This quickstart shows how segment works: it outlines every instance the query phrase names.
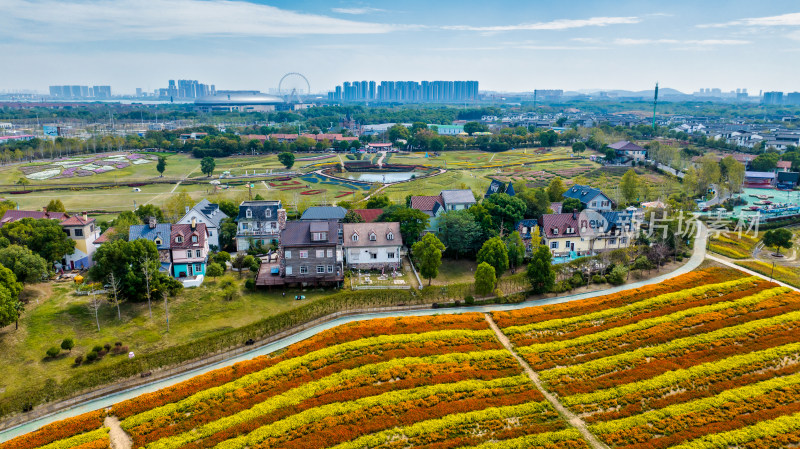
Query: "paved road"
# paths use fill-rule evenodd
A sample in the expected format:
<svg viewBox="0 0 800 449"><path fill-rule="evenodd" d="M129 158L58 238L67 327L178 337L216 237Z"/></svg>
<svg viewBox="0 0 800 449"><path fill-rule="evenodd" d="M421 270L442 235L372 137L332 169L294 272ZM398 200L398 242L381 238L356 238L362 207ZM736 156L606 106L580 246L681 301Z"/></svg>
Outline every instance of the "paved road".
<svg viewBox="0 0 800 449"><path fill-rule="evenodd" d="M456 313L504 311L543 305L556 304L605 295L657 283L689 272L697 268L704 260L708 233L706 227L699 222L692 256L687 263L673 271L648 279L602 290L578 294L528 301L523 303L454 308L444 311L440 309L428 309L394 312L361 314L338 318L234 357L229 358L223 361L134 388L89 401L81 405L58 412L0 432L0 443L22 434L27 433L52 422L113 405L115 403L175 384L201 374L262 355L268 354L310 337L325 330L354 321L401 316L422 316L446 313Z"/></svg>

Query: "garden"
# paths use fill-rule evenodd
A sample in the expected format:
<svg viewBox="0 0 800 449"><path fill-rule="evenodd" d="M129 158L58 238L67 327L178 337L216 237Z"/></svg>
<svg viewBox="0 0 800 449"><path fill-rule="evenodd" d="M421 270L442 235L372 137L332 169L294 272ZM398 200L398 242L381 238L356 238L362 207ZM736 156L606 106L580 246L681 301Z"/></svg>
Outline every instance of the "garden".
<svg viewBox="0 0 800 449"><path fill-rule="evenodd" d="M26 178L35 181L41 181L51 179L67 179L75 177L86 177L122 169L135 165L140 165L155 162L156 157L137 153L123 153L121 154L107 154L100 156L94 156L78 158L65 158L42 164L32 164L21 167L20 169Z"/></svg>

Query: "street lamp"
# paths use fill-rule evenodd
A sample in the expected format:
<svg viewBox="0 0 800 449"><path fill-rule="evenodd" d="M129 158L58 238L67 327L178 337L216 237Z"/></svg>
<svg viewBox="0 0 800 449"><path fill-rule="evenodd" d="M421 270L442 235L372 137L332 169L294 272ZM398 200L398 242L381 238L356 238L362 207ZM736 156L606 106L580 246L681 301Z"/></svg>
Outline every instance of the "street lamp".
<svg viewBox="0 0 800 449"><path fill-rule="evenodd" d="M770 277L770 282L774 281L773 280L774 269L775 265L775 261L773 261L772 266Z"/></svg>

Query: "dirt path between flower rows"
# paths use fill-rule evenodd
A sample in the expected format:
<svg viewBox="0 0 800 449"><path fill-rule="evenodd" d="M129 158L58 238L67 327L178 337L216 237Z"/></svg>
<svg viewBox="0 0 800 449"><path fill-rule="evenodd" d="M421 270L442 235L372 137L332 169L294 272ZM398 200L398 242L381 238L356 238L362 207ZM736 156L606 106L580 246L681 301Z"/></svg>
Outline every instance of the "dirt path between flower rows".
<svg viewBox="0 0 800 449"><path fill-rule="evenodd" d="M121 428L119 420L115 417L109 416L104 419L104 426L110 429L109 436L111 449L132 449L132 440L125 431Z"/></svg>
<svg viewBox="0 0 800 449"><path fill-rule="evenodd" d="M515 358L526 374L536 387L553 406L556 410L569 424L577 429L593 449L608 449L608 447L598 440L596 436L590 432L585 422L579 417L570 411L559 401L557 397L546 390L538 375L522 357L517 354L506 335L504 335L492 318L490 313L485 313L485 318L501 343L510 354Z"/></svg>

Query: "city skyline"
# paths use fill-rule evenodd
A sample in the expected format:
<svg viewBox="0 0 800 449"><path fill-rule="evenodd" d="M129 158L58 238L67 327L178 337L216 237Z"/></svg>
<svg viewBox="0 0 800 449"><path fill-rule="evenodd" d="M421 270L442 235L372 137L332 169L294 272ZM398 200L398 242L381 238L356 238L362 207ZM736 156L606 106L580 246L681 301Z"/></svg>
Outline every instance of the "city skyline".
<svg viewBox="0 0 800 449"><path fill-rule="evenodd" d="M793 73L800 67L800 9L791 1L760 2L758 15L752 12L751 2L674 2L668 7L652 1L551 3L537 2L462 3L457 6L409 1L402 5L386 2L321 2L188 0L147 2L140 0L74 0L66 1L0 0L4 13L0 20L3 54L18 67L0 75L0 89L47 91L49 85L111 85L116 93L152 92L169 79L201 79L213 81L219 89L257 89L267 93L287 71L303 72L310 80L313 92L327 92L346 80L460 80L479 80L482 90L520 92L542 89L650 90L656 81L689 94L709 85L727 91L746 87L752 96L761 91L798 91Z"/></svg>

